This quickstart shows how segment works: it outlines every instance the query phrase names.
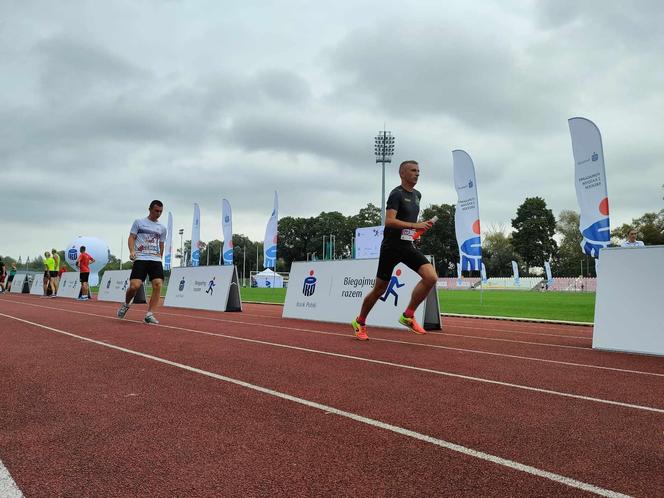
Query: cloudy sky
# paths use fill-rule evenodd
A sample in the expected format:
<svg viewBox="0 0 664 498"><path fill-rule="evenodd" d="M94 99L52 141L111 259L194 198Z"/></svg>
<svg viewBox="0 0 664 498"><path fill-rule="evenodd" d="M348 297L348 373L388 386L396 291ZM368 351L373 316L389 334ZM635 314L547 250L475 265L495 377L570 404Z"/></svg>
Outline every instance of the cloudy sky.
<svg viewBox="0 0 664 498"><path fill-rule="evenodd" d="M368 203L380 204L380 169L373 156L373 136L385 125L396 137L395 163L412 158L420 161L423 204L456 203L452 179L452 149L464 148L475 161L483 228L509 226L516 209L527 196L543 196L556 215L563 209L577 209L567 118L581 115L594 121L602 131L613 226L664 207L661 124L664 75L664 3L659 1L579 0L533 0L382 2L361 0L328 2L298 1L142 0L76 1L0 0L0 254L33 256L54 245L61 248L78 235L101 236L117 256L134 218L145 216L150 199L159 198L174 215L175 226L190 234L193 202L201 204L203 240L221 238L219 221L223 196L233 205L234 231L260 241L272 206L273 190L280 194L280 216L308 217L334 209L351 216ZM388 190L400 182L394 165L388 168Z"/></svg>

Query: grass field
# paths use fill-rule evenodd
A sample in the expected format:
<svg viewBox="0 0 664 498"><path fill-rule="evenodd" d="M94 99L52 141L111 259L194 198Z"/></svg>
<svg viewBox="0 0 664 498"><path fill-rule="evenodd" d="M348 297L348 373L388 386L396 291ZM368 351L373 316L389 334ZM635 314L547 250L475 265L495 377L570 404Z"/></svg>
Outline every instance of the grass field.
<svg viewBox="0 0 664 498"><path fill-rule="evenodd" d="M480 291L457 291L439 290L438 295L441 312L482 316L494 316L572 321L581 322L594 322L595 293L556 292L539 292L499 290L484 291L480 304ZM241 297L243 301L250 301L284 304L287 289L276 289L241 287ZM162 297L166 292L166 285L162 289ZM93 293L98 289L93 288Z"/></svg>
<svg viewBox="0 0 664 498"><path fill-rule="evenodd" d="M594 315L595 293L552 292L504 291L498 290L484 291L480 305L480 291L450 291L440 290L438 294L441 312L485 316L495 316L546 319L585 322L592 322ZM283 303L285 299L285 289L275 289L241 288L241 294L243 301L254 301Z"/></svg>
<svg viewBox="0 0 664 498"><path fill-rule="evenodd" d="M482 303L480 305L480 291L439 291L438 295L441 308L441 312L473 315L530 318L587 322L593 322L594 318L595 293L555 292L539 292L499 290L492 290L483 292Z"/></svg>

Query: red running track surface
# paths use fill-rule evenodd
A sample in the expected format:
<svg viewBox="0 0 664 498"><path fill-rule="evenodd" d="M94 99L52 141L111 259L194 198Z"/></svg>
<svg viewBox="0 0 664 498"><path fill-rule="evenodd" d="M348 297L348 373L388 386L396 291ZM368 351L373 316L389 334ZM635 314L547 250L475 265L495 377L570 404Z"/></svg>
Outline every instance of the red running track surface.
<svg viewBox="0 0 664 498"><path fill-rule="evenodd" d="M664 359L656 357L592 351L592 328L445 317L443 332L418 336L402 330L372 329L367 344L352 339L349 326L282 319L280 306L246 305L243 313L219 313L160 307L160 326L141 324L145 305L134 305L124 321L115 318L116 304L40 298L26 295L3 295L0 301L0 460L25 496L496 496L607 495L664 496Z"/></svg>

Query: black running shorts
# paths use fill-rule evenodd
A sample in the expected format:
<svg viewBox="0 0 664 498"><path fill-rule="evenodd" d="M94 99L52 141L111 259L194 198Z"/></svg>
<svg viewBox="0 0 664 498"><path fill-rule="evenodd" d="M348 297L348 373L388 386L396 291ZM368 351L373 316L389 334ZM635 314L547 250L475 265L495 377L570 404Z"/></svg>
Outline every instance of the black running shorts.
<svg viewBox="0 0 664 498"><path fill-rule="evenodd" d="M389 281L391 277L393 269L398 263L402 263L414 271L417 272L422 265L431 263L410 241L400 241L393 243L383 243L381 246L377 274L377 278L385 281Z"/></svg>
<svg viewBox="0 0 664 498"><path fill-rule="evenodd" d="M79 278L81 283L87 283L89 280L89 272L80 272L80 278Z"/></svg>
<svg viewBox="0 0 664 498"><path fill-rule="evenodd" d="M164 279L164 275L162 263L161 261L137 260L133 262L132 271L130 276L130 280L138 279L144 281L148 277L150 281L157 279Z"/></svg>

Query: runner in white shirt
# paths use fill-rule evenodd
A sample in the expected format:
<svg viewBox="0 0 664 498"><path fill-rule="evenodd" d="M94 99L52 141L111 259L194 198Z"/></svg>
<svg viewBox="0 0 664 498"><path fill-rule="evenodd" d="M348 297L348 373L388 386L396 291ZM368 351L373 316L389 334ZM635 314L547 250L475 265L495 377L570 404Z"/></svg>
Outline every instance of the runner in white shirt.
<svg viewBox="0 0 664 498"><path fill-rule="evenodd" d="M130 230L128 241L130 258L133 262L129 288L127 289L125 302L116 313L119 318L124 318L130 306L132 300L147 276L150 280L152 287L152 295L148 305L148 311L143 320L148 324L159 324L153 313L159 304L164 276L162 263L162 259L167 232L167 228L157 222L163 211L163 202L154 199L149 206L149 214L147 218L135 220Z"/></svg>
<svg viewBox="0 0 664 498"><path fill-rule="evenodd" d="M628 237L626 241L622 243L621 247L641 247L645 245L642 241L636 240L637 236L637 232L635 229L631 229L628 234Z"/></svg>

